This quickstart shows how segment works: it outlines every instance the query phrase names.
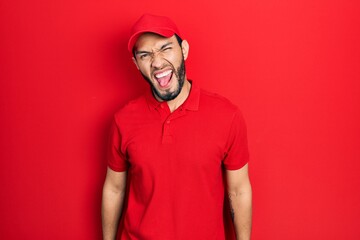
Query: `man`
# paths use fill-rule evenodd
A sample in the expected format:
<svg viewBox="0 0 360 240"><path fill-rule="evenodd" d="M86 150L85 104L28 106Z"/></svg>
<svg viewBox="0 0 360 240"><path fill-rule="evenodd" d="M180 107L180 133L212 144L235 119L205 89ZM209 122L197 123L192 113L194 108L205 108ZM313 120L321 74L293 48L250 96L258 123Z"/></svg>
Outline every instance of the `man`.
<svg viewBox="0 0 360 240"><path fill-rule="evenodd" d="M223 97L201 90L194 81L187 79L185 68L185 62L189 53L189 43L182 39L177 27L169 18L151 15L143 15L134 25L128 44L128 49L133 55L134 64L152 88L146 94L130 102L115 114L111 137L107 174L103 189L102 218L104 239L115 239L120 224L119 239L176 240L192 240L225 239L224 217L223 213L224 201L229 201L231 215L237 239L250 239L251 225L251 187L248 175L248 151L245 125L241 114L237 108ZM224 192L229 199L224 199Z"/></svg>

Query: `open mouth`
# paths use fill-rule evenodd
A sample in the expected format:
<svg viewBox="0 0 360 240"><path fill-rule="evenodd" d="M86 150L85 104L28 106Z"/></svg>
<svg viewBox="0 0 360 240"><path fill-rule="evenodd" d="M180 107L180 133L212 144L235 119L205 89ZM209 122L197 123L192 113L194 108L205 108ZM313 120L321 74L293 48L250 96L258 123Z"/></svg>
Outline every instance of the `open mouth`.
<svg viewBox="0 0 360 240"><path fill-rule="evenodd" d="M171 69L158 73L154 74L155 78L160 86L160 87L165 88L169 86L172 76L173 71Z"/></svg>

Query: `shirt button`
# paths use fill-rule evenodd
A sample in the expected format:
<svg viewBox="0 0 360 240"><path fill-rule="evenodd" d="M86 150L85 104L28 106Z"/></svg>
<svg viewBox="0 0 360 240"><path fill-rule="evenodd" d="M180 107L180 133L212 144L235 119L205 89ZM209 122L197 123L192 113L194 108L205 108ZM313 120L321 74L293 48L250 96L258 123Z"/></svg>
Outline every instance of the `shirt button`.
<svg viewBox="0 0 360 240"><path fill-rule="evenodd" d="M163 108L165 107L161 104L160 107Z"/></svg>
<svg viewBox="0 0 360 240"><path fill-rule="evenodd" d="M166 123L169 124L170 124L170 120L167 120Z"/></svg>

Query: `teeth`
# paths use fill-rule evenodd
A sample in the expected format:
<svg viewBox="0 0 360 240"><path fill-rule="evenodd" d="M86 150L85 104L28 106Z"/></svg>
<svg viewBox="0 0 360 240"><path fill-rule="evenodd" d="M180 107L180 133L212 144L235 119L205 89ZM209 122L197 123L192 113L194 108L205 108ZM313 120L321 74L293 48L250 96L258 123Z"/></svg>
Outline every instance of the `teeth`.
<svg viewBox="0 0 360 240"><path fill-rule="evenodd" d="M165 71L161 73L155 75L156 78L160 78L164 77L168 75L172 72L172 70L169 70Z"/></svg>

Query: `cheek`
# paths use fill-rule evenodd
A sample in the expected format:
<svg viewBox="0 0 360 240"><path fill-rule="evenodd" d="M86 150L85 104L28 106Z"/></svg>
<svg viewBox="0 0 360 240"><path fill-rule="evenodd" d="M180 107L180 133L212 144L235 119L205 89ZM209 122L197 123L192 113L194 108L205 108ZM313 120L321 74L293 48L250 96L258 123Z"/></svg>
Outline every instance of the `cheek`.
<svg viewBox="0 0 360 240"><path fill-rule="evenodd" d="M139 65L139 71L143 74L149 76L150 76L150 68L144 65Z"/></svg>
<svg viewBox="0 0 360 240"><path fill-rule="evenodd" d="M182 58L182 55L170 55L172 56L168 56L167 60L176 68L180 66Z"/></svg>

